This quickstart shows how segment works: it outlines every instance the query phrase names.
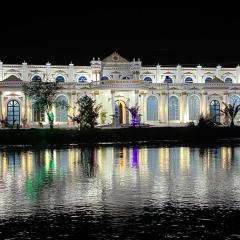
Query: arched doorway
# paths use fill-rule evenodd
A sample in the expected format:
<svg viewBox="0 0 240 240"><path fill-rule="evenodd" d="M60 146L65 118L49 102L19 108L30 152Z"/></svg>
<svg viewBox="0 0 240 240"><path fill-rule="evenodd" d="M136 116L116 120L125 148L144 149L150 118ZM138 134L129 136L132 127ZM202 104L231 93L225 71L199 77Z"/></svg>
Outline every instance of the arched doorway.
<svg viewBox="0 0 240 240"><path fill-rule="evenodd" d="M217 123L221 122L220 121L220 104L218 100L212 100L210 104L210 115L213 121Z"/></svg>
<svg viewBox="0 0 240 240"><path fill-rule="evenodd" d="M13 125L21 124L20 123L20 105L18 101L14 100L10 100L7 105L7 114L8 124Z"/></svg>
<svg viewBox="0 0 240 240"><path fill-rule="evenodd" d="M115 100L115 111L116 123L117 125L126 124L129 122L129 113L126 107L126 106L125 102L121 100L117 100L116 102Z"/></svg>

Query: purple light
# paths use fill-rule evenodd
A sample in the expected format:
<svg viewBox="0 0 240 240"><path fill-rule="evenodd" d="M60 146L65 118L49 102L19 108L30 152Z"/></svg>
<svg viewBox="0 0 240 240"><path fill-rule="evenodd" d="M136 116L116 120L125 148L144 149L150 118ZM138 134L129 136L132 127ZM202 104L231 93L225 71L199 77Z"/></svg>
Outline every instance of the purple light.
<svg viewBox="0 0 240 240"><path fill-rule="evenodd" d="M138 148L134 147L133 149L132 162L132 167L136 169L138 168L138 163L139 165L138 160Z"/></svg>

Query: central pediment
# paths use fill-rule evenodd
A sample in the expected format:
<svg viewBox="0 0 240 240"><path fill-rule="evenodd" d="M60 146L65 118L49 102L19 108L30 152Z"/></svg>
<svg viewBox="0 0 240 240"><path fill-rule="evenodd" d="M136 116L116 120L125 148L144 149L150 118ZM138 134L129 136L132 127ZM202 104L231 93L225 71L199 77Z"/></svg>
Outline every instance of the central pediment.
<svg viewBox="0 0 240 240"><path fill-rule="evenodd" d="M112 64L121 63L128 63L130 62L121 56L116 52L115 52L113 53L109 56L102 60L103 63L108 63Z"/></svg>

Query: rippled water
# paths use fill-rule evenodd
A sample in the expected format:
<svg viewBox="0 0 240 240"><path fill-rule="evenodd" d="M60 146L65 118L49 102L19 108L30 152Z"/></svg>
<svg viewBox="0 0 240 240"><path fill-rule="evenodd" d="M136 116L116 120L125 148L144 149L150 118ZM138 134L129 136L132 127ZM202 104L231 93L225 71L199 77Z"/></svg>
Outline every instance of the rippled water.
<svg viewBox="0 0 240 240"><path fill-rule="evenodd" d="M240 238L240 147L191 148L187 147L151 147L142 146L138 147L70 147L65 149L27 150L1 150L0 155L0 239L49 239L53 238L62 239L68 238L95 239L233 239Z"/></svg>

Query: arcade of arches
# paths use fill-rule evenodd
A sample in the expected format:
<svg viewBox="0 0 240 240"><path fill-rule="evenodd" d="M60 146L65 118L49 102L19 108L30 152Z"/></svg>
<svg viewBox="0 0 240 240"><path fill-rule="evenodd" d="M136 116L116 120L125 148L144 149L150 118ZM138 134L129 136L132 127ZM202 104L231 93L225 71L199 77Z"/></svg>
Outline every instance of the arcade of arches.
<svg viewBox="0 0 240 240"><path fill-rule="evenodd" d="M51 81L61 84L62 88L56 97L56 102L64 102L67 107L61 106L54 106L53 110L54 116L54 124L61 126L68 126L73 124L68 117L78 113L78 109L74 104L85 94L92 97L97 103L102 105L100 112L106 113L104 121L101 120L101 113L98 120L99 124L121 126L131 124L131 115L127 109L135 106L139 107L140 120L142 124L146 124L159 126L170 125L178 126L186 124L193 121L198 121L200 114L206 115L210 115L214 121L224 123L225 119L220 112L224 107L223 103L240 104L240 65L231 68L219 66L213 67L204 67L200 65L191 67L178 65L176 66L166 66L158 64L155 66L144 66L139 58L131 61L115 52L101 60L93 58L88 66L78 66L71 63L65 66L53 65L49 62L44 65L30 65L25 62L21 64L6 64L0 61L0 113L1 119L7 119L9 125L14 125L23 124L23 119L29 126L36 125L40 122L44 125L48 125L48 119L45 113L39 109L34 102L24 96L22 89L22 83L27 82ZM240 112L235 119L237 124L240 120Z"/></svg>

